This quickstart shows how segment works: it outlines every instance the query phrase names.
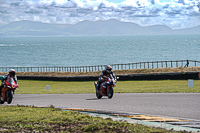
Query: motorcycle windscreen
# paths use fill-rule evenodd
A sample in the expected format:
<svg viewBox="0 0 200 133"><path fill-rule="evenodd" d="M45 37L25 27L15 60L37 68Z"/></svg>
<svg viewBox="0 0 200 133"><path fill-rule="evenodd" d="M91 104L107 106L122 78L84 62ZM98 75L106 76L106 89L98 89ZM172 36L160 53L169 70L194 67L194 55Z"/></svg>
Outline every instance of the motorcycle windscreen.
<svg viewBox="0 0 200 133"><path fill-rule="evenodd" d="M17 87L17 85L14 80L13 78L8 78L7 82L6 80L6 85L9 86Z"/></svg>

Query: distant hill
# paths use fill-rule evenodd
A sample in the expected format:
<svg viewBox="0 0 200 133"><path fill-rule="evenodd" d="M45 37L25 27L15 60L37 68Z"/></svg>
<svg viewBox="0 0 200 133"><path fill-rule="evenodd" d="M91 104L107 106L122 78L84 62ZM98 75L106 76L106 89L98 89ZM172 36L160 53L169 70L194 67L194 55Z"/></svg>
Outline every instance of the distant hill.
<svg viewBox="0 0 200 133"><path fill-rule="evenodd" d="M99 21L92 22L88 21L83 21L76 24L50 24L38 22L23 20L25 21L17 21L0 27L0 37L36 37L43 36L41 37L62 36L115 36L136 35L164 35L185 34L200 34L200 26L195 27L186 29L173 30L169 27L164 25L158 25L143 27L131 22L121 22L117 20L111 19L113 20Z"/></svg>
<svg viewBox="0 0 200 133"><path fill-rule="evenodd" d="M64 34L62 31L61 31L56 27L50 24L38 22L28 21L17 21L0 27L0 36L32 36L56 36Z"/></svg>

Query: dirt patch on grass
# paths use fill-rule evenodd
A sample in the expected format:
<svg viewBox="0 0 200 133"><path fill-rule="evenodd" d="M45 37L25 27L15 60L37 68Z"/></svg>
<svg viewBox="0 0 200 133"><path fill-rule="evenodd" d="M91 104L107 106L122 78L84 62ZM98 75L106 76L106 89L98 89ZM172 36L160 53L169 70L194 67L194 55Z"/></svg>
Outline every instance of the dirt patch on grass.
<svg viewBox="0 0 200 133"><path fill-rule="evenodd" d="M200 67L179 67L175 68L164 68L148 69L139 69L123 70L114 70L115 75L133 74L152 73L160 73L177 72L193 72L200 71ZM101 71L97 71L93 72L16 72L16 75L19 76L56 76L60 77L65 76L97 76L101 74ZM4 75L7 73L5 72L0 72L0 75Z"/></svg>

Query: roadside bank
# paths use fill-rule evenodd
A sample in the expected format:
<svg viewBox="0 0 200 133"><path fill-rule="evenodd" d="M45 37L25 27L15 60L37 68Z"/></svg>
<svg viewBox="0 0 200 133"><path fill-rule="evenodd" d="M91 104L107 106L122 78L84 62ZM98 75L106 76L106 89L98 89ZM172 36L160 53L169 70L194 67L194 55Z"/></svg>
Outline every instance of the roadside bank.
<svg viewBox="0 0 200 133"><path fill-rule="evenodd" d="M170 80L185 80L192 79L196 80L200 79L200 72L175 72L171 73L158 73L140 74L133 74L115 75L118 76L120 81L135 80ZM18 79L23 80L35 80L58 81L97 81L97 80L99 76L18 76Z"/></svg>

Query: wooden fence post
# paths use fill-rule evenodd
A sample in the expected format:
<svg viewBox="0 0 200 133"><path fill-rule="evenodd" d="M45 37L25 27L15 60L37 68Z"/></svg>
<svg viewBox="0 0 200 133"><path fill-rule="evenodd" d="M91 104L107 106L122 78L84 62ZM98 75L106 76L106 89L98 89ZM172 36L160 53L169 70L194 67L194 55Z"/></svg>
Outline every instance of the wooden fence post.
<svg viewBox="0 0 200 133"><path fill-rule="evenodd" d="M171 69L173 67L172 62L171 60Z"/></svg>

